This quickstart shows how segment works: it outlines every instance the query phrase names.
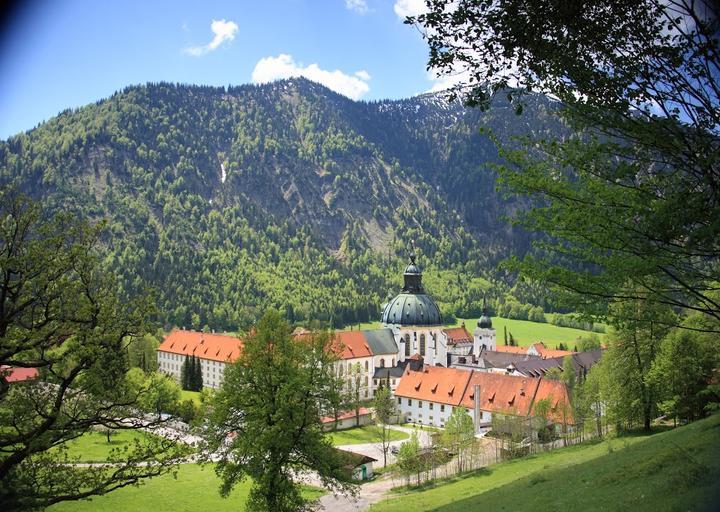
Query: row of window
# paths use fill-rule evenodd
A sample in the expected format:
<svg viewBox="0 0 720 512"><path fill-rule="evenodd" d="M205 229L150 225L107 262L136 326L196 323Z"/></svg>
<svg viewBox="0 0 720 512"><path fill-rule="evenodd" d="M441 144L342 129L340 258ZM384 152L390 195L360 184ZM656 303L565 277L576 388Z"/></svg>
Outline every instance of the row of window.
<svg viewBox="0 0 720 512"><path fill-rule="evenodd" d="M428 409L432 411L435 404L432 402L428 402ZM445 404L440 404L440 413L445 412ZM423 401L417 401L417 406L420 410L423 406ZM413 400L408 398L407 403L408 406L412 406ZM399 405L402 405L402 398L398 396L397 400ZM448 406L448 412L452 412L452 406Z"/></svg>

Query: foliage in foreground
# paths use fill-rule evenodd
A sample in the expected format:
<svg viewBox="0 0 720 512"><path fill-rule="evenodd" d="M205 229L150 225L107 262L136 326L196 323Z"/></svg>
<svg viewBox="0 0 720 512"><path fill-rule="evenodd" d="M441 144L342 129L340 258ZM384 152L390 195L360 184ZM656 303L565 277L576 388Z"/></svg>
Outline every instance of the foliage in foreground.
<svg viewBox="0 0 720 512"><path fill-rule="evenodd" d="M112 453L113 467L100 467L90 471L74 466L78 459L69 455L64 448L68 442L95 428L115 430L151 428L159 422L145 417L136 407L145 399L148 389L134 390L127 385L127 339L143 335L149 307L145 296L129 303L118 300L112 280L101 270L96 253L99 229L63 215L44 221L41 211L25 199L4 189L0 194L0 295L3 301L0 310L0 364L39 370L39 378L11 384L0 375L0 501L6 509L36 509L62 501L75 500L111 491L169 471L183 452L172 441L152 436L136 442L130 450Z"/></svg>
<svg viewBox="0 0 720 512"><path fill-rule="evenodd" d="M322 430L320 419L323 412L330 409L331 395L337 390L330 333L306 336L300 339L293 338L288 325L277 312L268 312L245 339L243 351L237 362L226 370L222 388L215 396L206 431L209 450L220 454L216 469L222 481L221 495L228 495L236 484L251 477L252 483L246 506L251 511L293 511L303 509L308 505L299 485L294 479L298 472L315 471L325 487L343 492L352 492L351 475L346 458L334 448Z"/></svg>

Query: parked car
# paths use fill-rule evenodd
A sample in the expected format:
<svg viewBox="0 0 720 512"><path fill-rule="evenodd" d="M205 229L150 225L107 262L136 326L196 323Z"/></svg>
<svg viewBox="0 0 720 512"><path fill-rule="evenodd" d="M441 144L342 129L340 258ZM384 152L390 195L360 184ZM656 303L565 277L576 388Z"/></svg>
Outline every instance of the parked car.
<svg viewBox="0 0 720 512"><path fill-rule="evenodd" d="M396 455L399 453L399 449L398 447L393 445L393 446L390 447L390 450L391 454Z"/></svg>

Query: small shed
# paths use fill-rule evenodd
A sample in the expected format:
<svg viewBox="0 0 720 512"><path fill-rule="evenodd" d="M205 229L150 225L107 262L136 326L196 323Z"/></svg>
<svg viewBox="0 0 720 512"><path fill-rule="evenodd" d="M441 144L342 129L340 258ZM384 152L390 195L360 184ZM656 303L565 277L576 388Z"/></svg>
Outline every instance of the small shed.
<svg viewBox="0 0 720 512"><path fill-rule="evenodd" d="M353 479L359 481L365 481L371 479L373 475L373 463L378 460L366 455L344 450L336 450L343 455L347 462L345 466L347 470L352 472Z"/></svg>

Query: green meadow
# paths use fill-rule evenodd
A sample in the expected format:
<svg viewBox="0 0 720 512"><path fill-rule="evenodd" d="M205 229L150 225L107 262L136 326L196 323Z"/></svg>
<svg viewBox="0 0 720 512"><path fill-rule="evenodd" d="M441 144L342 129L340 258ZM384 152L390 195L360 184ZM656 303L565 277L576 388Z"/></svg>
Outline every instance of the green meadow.
<svg viewBox="0 0 720 512"><path fill-rule="evenodd" d="M659 511L716 510L720 497L720 413L709 418L671 430L649 435L636 435L565 448L491 466L475 473L427 488L400 492L371 508L372 512L394 512L430 510L441 512L466 512L472 510L513 511L569 511L580 510L584 512L624 510L655 512Z"/></svg>

